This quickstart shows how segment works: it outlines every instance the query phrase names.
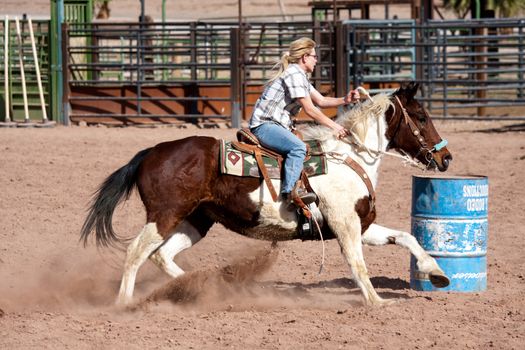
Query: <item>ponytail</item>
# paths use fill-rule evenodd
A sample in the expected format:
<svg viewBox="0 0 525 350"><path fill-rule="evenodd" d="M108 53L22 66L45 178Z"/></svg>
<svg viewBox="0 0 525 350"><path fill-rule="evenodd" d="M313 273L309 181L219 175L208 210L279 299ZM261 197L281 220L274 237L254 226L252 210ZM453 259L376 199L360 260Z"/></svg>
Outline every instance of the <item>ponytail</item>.
<svg viewBox="0 0 525 350"><path fill-rule="evenodd" d="M270 84L274 81L281 77L285 71L288 67L290 63L297 63L305 55L310 53L312 49L314 49L316 45L315 41L309 38L304 37L294 41L290 44L289 51L284 53L281 57L279 61L275 64L273 68L276 72L272 76L266 84Z"/></svg>
<svg viewBox="0 0 525 350"><path fill-rule="evenodd" d="M290 63L290 56L289 52L285 52L281 57L279 61L275 64L273 68L275 72L271 77L267 83L268 84L272 83L272 82L281 77L284 72L288 67Z"/></svg>

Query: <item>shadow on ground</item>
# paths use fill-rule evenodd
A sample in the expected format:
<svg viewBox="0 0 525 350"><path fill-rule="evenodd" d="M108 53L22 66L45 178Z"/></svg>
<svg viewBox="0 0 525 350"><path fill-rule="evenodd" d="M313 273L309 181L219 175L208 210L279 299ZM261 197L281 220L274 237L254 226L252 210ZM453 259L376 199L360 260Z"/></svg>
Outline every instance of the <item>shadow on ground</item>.
<svg viewBox="0 0 525 350"><path fill-rule="evenodd" d="M505 125L500 127L492 128L477 130L474 132L487 133L498 133L517 132L521 132L525 131L525 123L521 123L517 124Z"/></svg>

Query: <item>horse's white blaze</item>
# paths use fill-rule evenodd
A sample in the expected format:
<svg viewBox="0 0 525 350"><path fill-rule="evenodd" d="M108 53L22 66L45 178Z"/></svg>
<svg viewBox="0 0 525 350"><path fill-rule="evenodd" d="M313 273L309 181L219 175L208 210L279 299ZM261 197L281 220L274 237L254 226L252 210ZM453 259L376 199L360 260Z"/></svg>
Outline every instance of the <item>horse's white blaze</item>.
<svg viewBox="0 0 525 350"><path fill-rule="evenodd" d="M117 304L125 305L131 302L137 273L139 268L158 247L163 243L164 239L159 235L157 227L155 223L147 223L143 228L139 234L128 247L127 252L123 276L122 279Z"/></svg>
<svg viewBox="0 0 525 350"><path fill-rule="evenodd" d="M443 272L439 267L436 261L420 246L415 237L408 233L407 232L395 230L381 226L376 224L372 224L363 235L363 243L370 245L384 245L392 242L408 249L416 258L418 268L421 272L428 273L438 270L438 271Z"/></svg>
<svg viewBox="0 0 525 350"><path fill-rule="evenodd" d="M166 242L150 256L150 259L162 270L170 276L175 278L185 273L180 267L176 265L173 259L177 254L197 243L202 237L197 229L187 221L184 221L178 225L174 232Z"/></svg>

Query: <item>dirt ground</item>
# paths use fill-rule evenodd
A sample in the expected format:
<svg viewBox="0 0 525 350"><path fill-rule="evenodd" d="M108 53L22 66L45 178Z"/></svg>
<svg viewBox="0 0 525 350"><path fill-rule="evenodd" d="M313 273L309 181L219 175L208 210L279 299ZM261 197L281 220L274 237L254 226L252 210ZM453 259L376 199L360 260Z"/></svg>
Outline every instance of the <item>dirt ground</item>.
<svg viewBox="0 0 525 350"><path fill-rule="evenodd" d="M191 249L178 255L175 261L189 273L174 283L148 261L139 273L135 297L138 303L131 311L113 307L120 281L124 251L100 249L91 244L84 248L79 241L79 233L91 195L103 179L130 159L137 151L162 141L198 134L232 139L234 132L228 129L158 128L57 127L50 129L0 129L0 349L122 349L214 349L219 348L252 349L522 349L525 339L524 207L525 203L525 129L523 124L440 121L437 126L454 156L449 174L480 174L489 176L489 216L488 291L478 293L422 292L411 290L409 285L410 253L399 247L365 247L365 257L374 286L383 297L399 300L394 305L381 308L363 307L360 294L334 240L327 242L324 271L318 275L322 251L320 242L282 242L270 253L270 243L241 237L216 224L207 237ZM384 160L378 187L378 223L410 231L411 176L420 170L405 167L393 158ZM117 209L113 224L118 233L133 237L144 223L144 210L135 193L127 203ZM225 279L221 271L227 266L234 278Z"/></svg>
<svg viewBox="0 0 525 350"><path fill-rule="evenodd" d="M190 20L220 18L234 18L238 16L239 8L238 0L209 0L201 1L197 7L194 2L182 1L168 1L165 2L166 20ZM280 16L284 17L288 15L310 15L310 8L307 0L242 0L242 16ZM50 18L50 0L1 0L0 5L0 15L20 16L24 13L34 18ZM111 20L137 20L141 11L141 0L111 0L109 4ZM144 0L146 14L157 20L162 19L162 0ZM95 6L94 17L98 12L98 6ZM278 3L282 2L282 8Z"/></svg>
<svg viewBox="0 0 525 350"><path fill-rule="evenodd" d="M237 19L239 14L239 0L210 0L200 1L198 5L190 1L182 1L168 0L164 2L165 8L165 14L167 21L201 20L218 19ZM256 18L272 17L281 20L308 20L311 15L310 0L242 0L241 7L242 16ZM12 19L16 16L21 17L24 13L33 18L50 18L50 0L0 0L0 16L7 15ZM141 0L111 0L109 5L111 12L109 21L137 21L141 12ZM162 0L144 0L146 14L158 21L162 19ZM392 4L389 9L390 19L395 15L401 18L410 18L410 6L406 4ZM385 19L384 5L371 6L371 18ZM448 17L448 12L441 7L440 11ZM361 16L358 12L354 10L353 16ZM98 12L98 7L95 8L94 17Z"/></svg>

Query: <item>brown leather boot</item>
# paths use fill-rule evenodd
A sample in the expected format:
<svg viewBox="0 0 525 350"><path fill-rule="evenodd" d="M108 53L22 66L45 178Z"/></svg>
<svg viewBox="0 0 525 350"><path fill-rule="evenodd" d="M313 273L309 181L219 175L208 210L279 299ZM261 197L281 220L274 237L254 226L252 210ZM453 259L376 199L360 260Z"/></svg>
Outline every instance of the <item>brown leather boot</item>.
<svg viewBox="0 0 525 350"><path fill-rule="evenodd" d="M306 205L308 205L316 201L317 197L314 193L306 191L306 190L299 179L291 193L283 193L283 199L289 201L296 206L300 208Z"/></svg>
<svg viewBox="0 0 525 350"><path fill-rule="evenodd" d="M300 187L298 189L297 185L292 192L292 201L294 201L294 203L299 199L306 205L308 205L316 201L317 199L316 193L308 192L304 188Z"/></svg>

